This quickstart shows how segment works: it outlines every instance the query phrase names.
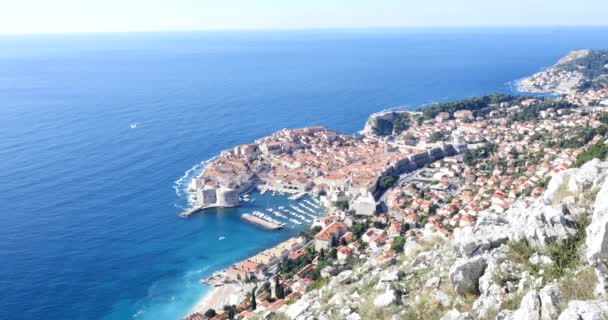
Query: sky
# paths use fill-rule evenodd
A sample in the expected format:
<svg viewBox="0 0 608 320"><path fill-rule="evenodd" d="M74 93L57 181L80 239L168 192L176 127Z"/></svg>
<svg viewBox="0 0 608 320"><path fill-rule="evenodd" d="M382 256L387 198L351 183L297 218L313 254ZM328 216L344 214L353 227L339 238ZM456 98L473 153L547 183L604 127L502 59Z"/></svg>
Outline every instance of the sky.
<svg viewBox="0 0 608 320"><path fill-rule="evenodd" d="M122 32L145 31L283 29L403 27L459 27L482 26L589 26L608 25L608 0L387 0L159 0L0 0L0 34L56 33L75 32Z"/></svg>

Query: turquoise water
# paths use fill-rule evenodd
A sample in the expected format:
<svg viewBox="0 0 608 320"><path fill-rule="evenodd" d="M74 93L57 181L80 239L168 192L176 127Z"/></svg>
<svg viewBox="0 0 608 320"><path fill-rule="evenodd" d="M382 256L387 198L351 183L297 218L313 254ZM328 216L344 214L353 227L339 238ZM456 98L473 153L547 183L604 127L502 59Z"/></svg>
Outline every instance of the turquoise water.
<svg viewBox="0 0 608 320"><path fill-rule="evenodd" d="M206 291L197 281L220 269L300 232L294 229L270 233L243 222L239 216L253 208L215 210L186 220L176 217L187 203L182 191L189 176L201 168L198 164L237 144L246 143L280 129L319 124L348 134L361 130L368 114L387 108L406 107L501 91L511 93L513 81L552 64L568 51L581 48L605 48L608 44L608 29L559 29L429 30L413 30L114 34L0 37L0 290L0 319L174 319L184 315ZM263 207L287 201L264 194L254 204Z"/></svg>

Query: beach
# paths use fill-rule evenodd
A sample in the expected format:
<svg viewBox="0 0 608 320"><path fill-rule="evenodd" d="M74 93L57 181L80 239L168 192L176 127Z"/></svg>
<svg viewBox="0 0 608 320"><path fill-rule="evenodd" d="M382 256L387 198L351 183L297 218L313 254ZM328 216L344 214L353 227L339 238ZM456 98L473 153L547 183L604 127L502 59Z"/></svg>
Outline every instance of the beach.
<svg viewBox="0 0 608 320"><path fill-rule="evenodd" d="M212 309L218 311L222 310L223 306L231 304L237 304L243 294L244 296L244 286L237 284L227 284L215 287L214 287L205 295L199 300L196 305L191 311L191 313L200 313L204 314L207 310Z"/></svg>

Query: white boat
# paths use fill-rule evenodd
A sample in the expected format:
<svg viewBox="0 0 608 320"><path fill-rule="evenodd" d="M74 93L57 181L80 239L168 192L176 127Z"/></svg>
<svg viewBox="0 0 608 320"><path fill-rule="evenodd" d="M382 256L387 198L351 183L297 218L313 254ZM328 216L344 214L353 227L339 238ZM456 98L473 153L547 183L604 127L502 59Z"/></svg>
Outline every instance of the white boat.
<svg viewBox="0 0 608 320"><path fill-rule="evenodd" d="M225 237L223 236L221 236L217 239L220 241L225 240Z"/></svg>

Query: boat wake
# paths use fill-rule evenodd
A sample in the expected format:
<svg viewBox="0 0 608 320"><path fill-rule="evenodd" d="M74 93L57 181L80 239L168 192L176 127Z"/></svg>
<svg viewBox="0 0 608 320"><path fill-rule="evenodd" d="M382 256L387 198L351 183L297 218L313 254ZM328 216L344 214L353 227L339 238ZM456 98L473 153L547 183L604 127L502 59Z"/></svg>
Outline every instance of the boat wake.
<svg viewBox="0 0 608 320"><path fill-rule="evenodd" d="M192 194L188 189L193 178L201 174L205 169L207 165L217 159L217 155L216 157L211 158L193 166L184 173L184 175L175 181L173 187L177 196L181 199L183 199L187 201L189 205L193 205L194 201Z"/></svg>

